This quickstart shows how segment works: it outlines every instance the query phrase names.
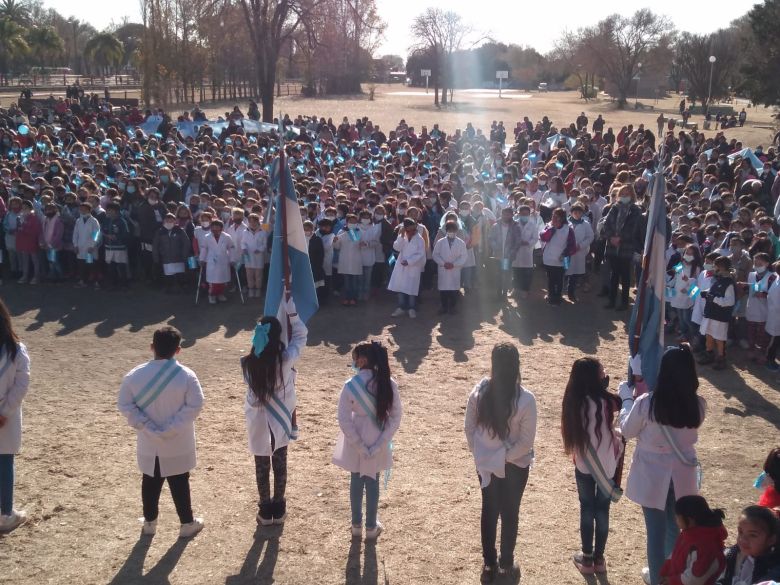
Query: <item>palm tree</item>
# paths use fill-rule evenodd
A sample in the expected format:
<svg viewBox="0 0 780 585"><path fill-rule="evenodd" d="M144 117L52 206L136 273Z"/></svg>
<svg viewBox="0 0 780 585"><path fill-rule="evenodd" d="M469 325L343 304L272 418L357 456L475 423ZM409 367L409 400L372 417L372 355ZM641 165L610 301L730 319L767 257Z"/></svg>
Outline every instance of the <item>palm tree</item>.
<svg viewBox="0 0 780 585"><path fill-rule="evenodd" d="M31 9L29 0L0 0L0 19L7 19L16 24L21 25L29 24L31 17Z"/></svg>
<svg viewBox="0 0 780 585"><path fill-rule="evenodd" d="M28 53L29 47L24 37L24 29L14 22L6 18L0 18L0 76L7 84L7 77L10 66L13 60Z"/></svg>
<svg viewBox="0 0 780 585"><path fill-rule="evenodd" d="M121 65L124 55L124 47L121 41L112 33L104 32L96 35L89 40L86 45L84 51L86 59L96 65L104 77L109 68Z"/></svg>
<svg viewBox="0 0 780 585"><path fill-rule="evenodd" d="M51 65L61 56L64 51L64 43L62 38L52 26L31 28L27 34L27 42L30 48L30 52L33 57L34 62L39 66Z"/></svg>

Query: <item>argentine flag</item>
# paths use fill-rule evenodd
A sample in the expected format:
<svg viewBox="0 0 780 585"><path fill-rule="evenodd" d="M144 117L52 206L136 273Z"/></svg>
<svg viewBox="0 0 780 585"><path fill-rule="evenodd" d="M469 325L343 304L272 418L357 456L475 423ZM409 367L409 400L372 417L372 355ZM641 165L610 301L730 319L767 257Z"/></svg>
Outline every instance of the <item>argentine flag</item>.
<svg viewBox="0 0 780 585"><path fill-rule="evenodd" d="M290 290L299 315L305 324L318 309L318 302L308 254L308 243L305 237L298 201L287 159L283 155L274 161L271 173L271 184L276 192L272 250L264 311L264 315L277 315L285 328L287 322L279 312L283 310L282 299L284 292L285 260L289 261ZM282 204L286 207L286 235L282 221ZM287 259L285 259L285 240L287 251Z"/></svg>
<svg viewBox="0 0 780 585"><path fill-rule="evenodd" d="M664 349L665 300L664 293L666 272L665 253L667 238L666 208L665 197L666 185L663 173L657 170L651 180L650 190L651 198L644 250L642 279L629 324L629 346L631 355L641 355L642 375L647 384L648 392L655 389L660 362Z"/></svg>

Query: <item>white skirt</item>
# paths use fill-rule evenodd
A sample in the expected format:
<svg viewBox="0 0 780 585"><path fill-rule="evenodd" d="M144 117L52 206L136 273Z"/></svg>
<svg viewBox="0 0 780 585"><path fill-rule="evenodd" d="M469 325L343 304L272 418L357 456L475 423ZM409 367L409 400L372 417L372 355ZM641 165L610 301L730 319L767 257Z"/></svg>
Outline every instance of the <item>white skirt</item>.
<svg viewBox="0 0 780 585"><path fill-rule="evenodd" d="M121 264L128 264L128 252L125 250L105 250L105 262L108 264L112 263Z"/></svg>
<svg viewBox="0 0 780 585"><path fill-rule="evenodd" d="M163 271L165 276L171 276L185 272L185 264L182 262L178 262L176 263L167 263L163 264Z"/></svg>
<svg viewBox="0 0 780 585"><path fill-rule="evenodd" d="M704 317L701 322L700 331L701 335L711 335L715 340L722 341L727 341L728 337L728 322L723 322Z"/></svg>

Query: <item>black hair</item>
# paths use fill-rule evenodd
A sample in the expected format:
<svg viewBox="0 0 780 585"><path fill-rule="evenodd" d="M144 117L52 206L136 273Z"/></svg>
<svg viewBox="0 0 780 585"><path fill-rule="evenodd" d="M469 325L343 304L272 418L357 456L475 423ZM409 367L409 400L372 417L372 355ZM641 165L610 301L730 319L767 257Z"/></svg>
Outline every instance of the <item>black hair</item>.
<svg viewBox="0 0 780 585"><path fill-rule="evenodd" d="M588 427L589 423L588 414L588 397L595 403L595 430L597 443L593 448L598 448L602 440L602 426L604 409L601 402L606 402L606 411L608 427L612 429L615 411L620 409L620 399L605 388L600 373L602 367L600 361L591 357L579 358L573 363L569 379L563 397L561 420L561 431L566 454L577 453L581 454L585 452L589 444Z"/></svg>
<svg viewBox="0 0 780 585"><path fill-rule="evenodd" d="M279 382L283 377L282 367L285 345L281 338L282 329L281 324L277 318L272 316L265 316L260 319L259 324L264 325L269 325L268 341L265 347L259 355L255 355L254 347L250 348L249 353L241 359L241 363L244 379L261 404L266 404L275 391Z"/></svg>
<svg viewBox="0 0 780 585"><path fill-rule="evenodd" d="M176 329L170 326L166 326L154 331L152 344L154 349L156 359L172 359L180 345L182 337L180 332Z"/></svg>
<svg viewBox="0 0 780 585"><path fill-rule="evenodd" d="M18 349L19 339L13 328L10 314L7 307L2 299L0 299L0 349L6 351L11 361L15 360Z"/></svg>
<svg viewBox="0 0 780 585"><path fill-rule="evenodd" d="M519 352L515 344L504 342L494 345L491 356L491 376L487 381L486 386L479 397L477 409L477 420L478 424L488 429L493 436L497 436L502 440L506 439L509 433L509 420L515 411L520 377L520 363Z"/></svg>
<svg viewBox="0 0 780 585"><path fill-rule="evenodd" d="M764 464L763 469L766 474L773 482L775 490L780 491L780 447L774 447L769 453Z"/></svg>
<svg viewBox="0 0 780 585"><path fill-rule="evenodd" d="M650 398L650 409L651 417L655 422L677 428L698 428L702 421L702 414L697 393L699 383L692 351L686 344L681 346L667 349L661 360L656 387Z"/></svg>
<svg viewBox="0 0 780 585"><path fill-rule="evenodd" d="M375 383L377 404L376 411L376 417L382 428L386 422L393 404L393 390L387 349L377 340L356 345L352 353L354 359L361 357L366 359L366 367L372 370L373 374L372 379Z"/></svg>
<svg viewBox="0 0 780 585"><path fill-rule="evenodd" d="M698 526L707 527L713 527L722 526L725 515L723 509L710 509L709 505L704 497L697 495L688 495L678 499L675 504L675 514L691 520Z"/></svg>
<svg viewBox="0 0 780 585"><path fill-rule="evenodd" d="M750 522L761 525L769 537L775 536L776 537L780 536L780 520L771 509L763 506L752 505L743 509L741 516Z"/></svg>

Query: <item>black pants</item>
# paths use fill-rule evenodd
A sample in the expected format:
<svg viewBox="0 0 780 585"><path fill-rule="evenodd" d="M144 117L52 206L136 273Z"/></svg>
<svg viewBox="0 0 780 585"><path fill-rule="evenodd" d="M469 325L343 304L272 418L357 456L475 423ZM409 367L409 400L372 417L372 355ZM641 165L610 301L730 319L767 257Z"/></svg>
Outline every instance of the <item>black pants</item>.
<svg viewBox="0 0 780 585"><path fill-rule="evenodd" d="M767 352L767 356L768 364L774 364L778 354L780 351L780 336L774 336L771 341L768 347Z"/></svg>
<svg viewBox="0 0 780 585"><path fill-rule="evenodd" d="M530 291L533 275L533 268L518 268L516 267L512 269L513 271L513 282L515 291L523 291L527 292Z"/></svg>
<svg viewBox="0 0 780 585"><path fill-rule="evenodd" d="M562 266L554 266L544 265L547 272L548 282L548 298L555 300L560 300L563 292L563 282L565 270Z"/></svg>
<svg viewBox="0 0 780 585"><path fill-rule="evenodd" d="M496 540L498 519L501 518L502 527L500 545L500 566L507 568L512 566L514 562L514 553L517 537L520 505L529 474L529 467L521 468L509 463L505 463L505 478L498 478L491 474L490 484L482 490L481 535L484 564L489 565L495 565L497 561Z"/></svg>
<svg viewBox="0 0 780 585"><path fill-rule="evenodd" d="M388 266L386 262L377 262L373 265L373 269L371 273L371 289L380 289L385 287L387 279Z"/></svg>
<svg viewBox="0 0 780 585"><path fill-rule="evenodd" d="M144 520L149 521L156 520L159 514L159 500L163 485L167 480L178 516L182 524L187 524L193 521L189 480L189 473L163 477L160 474L159 458L155 458L154 476L142 475L142 497Z"/></svg>
<svg viewBox="0 0 780 585"><path fill-rule="evenodd" d="M256 479L260 501L259 505L272 501L270 486L270 474L271 468L273 468L274 478L274 487L273 502L281 502L285 501L285 494L287 479L287 452L288 450L286 446L274 451L274 439L272 434L271 441L273 454L271 457L265 456L255 456L255 461Z"/></svg>
<svg viewBox="0 0 780 585"><path fill-rule="evenodd" d="M623 258L616 256L611 256L609 259L611 271L611 277L609 293L609 299L610 303L615 303L617 298L618 286L621 285L621 304L627 305L629 300L631 273L631 266L632 262L630 258Z"/></svg>
<svg viewBox="0 0 780 585"><path fill-rule="evenodd" d="M567 278L567 293L570 297L576 295L576 290L577 280L579 275L569 275Z"/></svg>
<svg viewBox="0 0 780 585"><path fill-rule="evenodd" d="M444 290L440 292L440 296L441 306L442 310L450 312L454 312L459 296L460 296L459 291L453 290Z"/></svg>

